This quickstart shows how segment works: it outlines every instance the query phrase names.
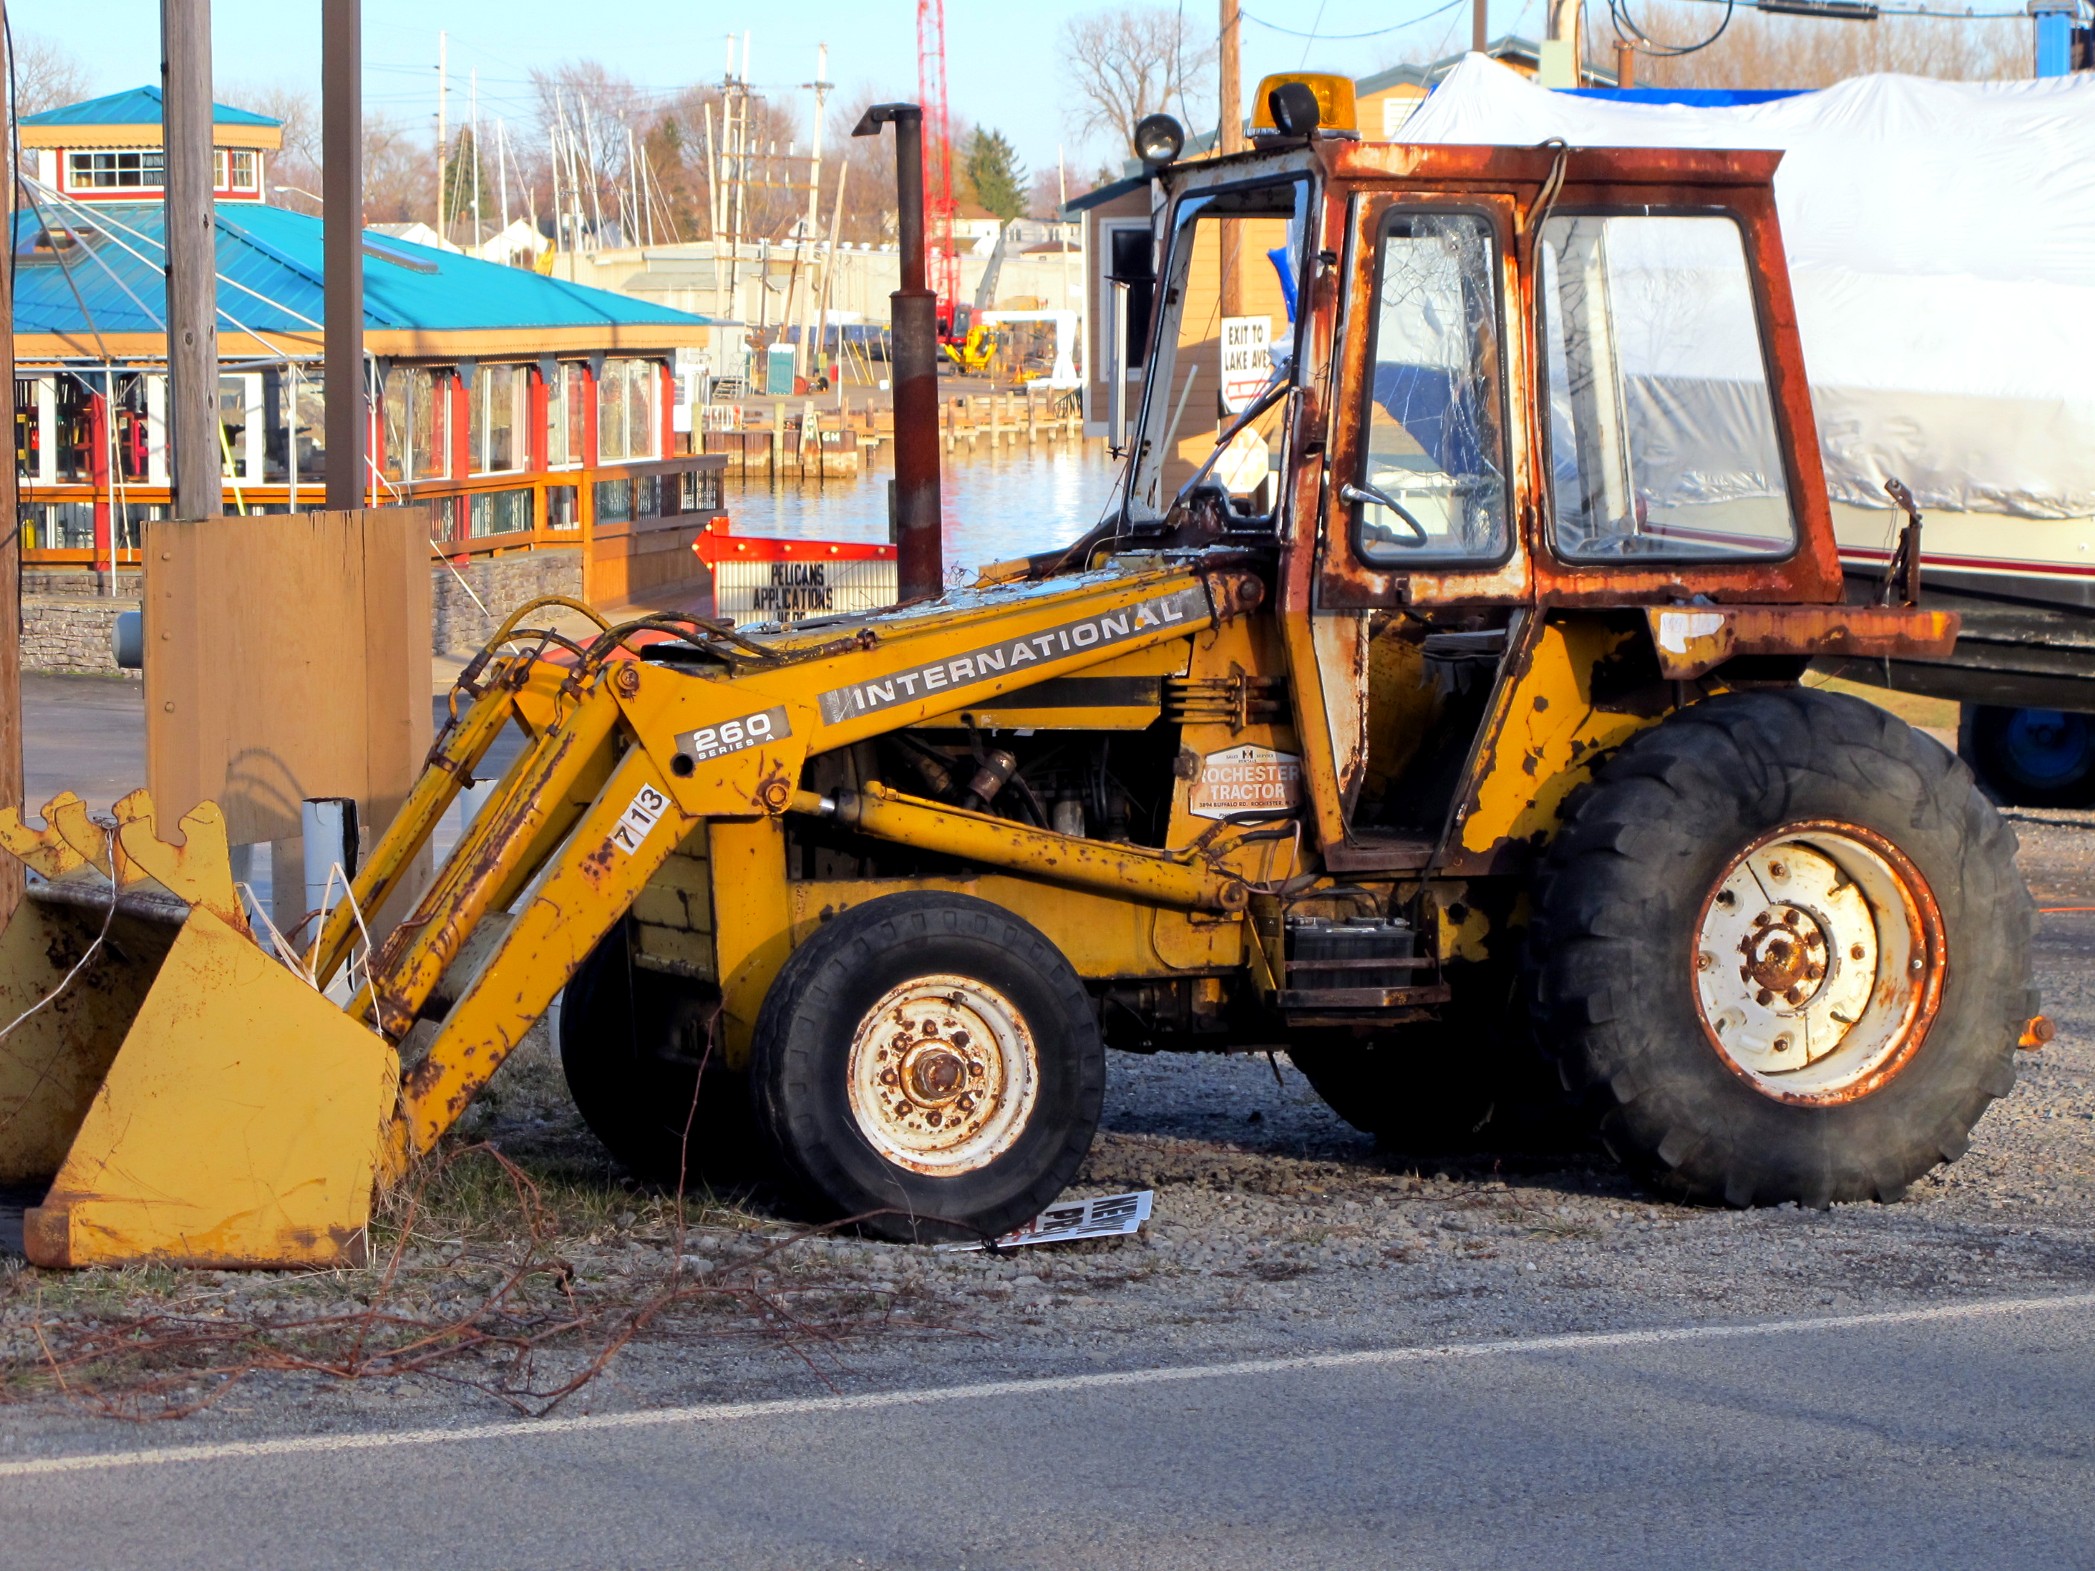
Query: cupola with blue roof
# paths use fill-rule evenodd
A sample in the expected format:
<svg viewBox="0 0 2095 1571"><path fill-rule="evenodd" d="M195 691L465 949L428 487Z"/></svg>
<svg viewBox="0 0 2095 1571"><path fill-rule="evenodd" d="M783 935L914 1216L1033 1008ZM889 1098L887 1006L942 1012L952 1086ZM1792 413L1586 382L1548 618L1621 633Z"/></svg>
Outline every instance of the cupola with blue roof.
<svg viewBox="0 0 2095 1571"><path fill-rule="evenodd" d="M38 180L45 185L79 201L133 201L161 194L164 184L162 91L158 86L144 86L23 116L19 122L20 146L36 155ZM266 196L265 155L282 148L282 123L265 115L213 103L214 186L217 200L261 202Z"/></svg>

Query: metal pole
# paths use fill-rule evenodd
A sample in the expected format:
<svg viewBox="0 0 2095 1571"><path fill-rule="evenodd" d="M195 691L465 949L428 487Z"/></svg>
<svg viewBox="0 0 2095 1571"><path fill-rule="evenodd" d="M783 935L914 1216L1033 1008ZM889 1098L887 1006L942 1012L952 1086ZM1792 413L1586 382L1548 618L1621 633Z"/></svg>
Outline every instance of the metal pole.
<svg viewBox="0 0 2095 1571"><path fill-rule="evenodd" d="M324 0L323 29L324 423L326 507L347 511L363 505L368 423L363 341L361 37L360 0Z"/></svg>
<svg viewBox="0 0 2095 1571"><path fill-rule="evenodd" d="M218 378L215 284L215 215L213 203L210 0L162 0L164 208L169 375L168 421L170 466L175 516L184 520L211 517L222 512L220 433L217 424Z"/></svg>
<svg viewBox="0 0 2095 1571"><path fill-rule="evenodd" d="M0 806L23 806L22 743L19 644L20 574L20 529L14 526L0 531ZM11 305L15 247L0 248L0 387L14 387L14 360ZM11 918L21 899L25 881L24 864L11 855L0 860L0 910L0 924ZM14 523L19 519L18 502L19 472L11 454L0 466L0 517ZM0 0L0 25L5 21L5 0Z"/></svg>
<svg viewBox="0 0 2095 1571"><path fill-rule="evenodd" d="M915 104L884 104L871 107L854 129L854 136L877 135L883 123L895 126L900 286L891 296L891 369L893 378L896 461L895 509L900 597L904 601L938 597L943 591L942 529L937 424L937 298L926 284L923 180L922 109Z"/></svg>

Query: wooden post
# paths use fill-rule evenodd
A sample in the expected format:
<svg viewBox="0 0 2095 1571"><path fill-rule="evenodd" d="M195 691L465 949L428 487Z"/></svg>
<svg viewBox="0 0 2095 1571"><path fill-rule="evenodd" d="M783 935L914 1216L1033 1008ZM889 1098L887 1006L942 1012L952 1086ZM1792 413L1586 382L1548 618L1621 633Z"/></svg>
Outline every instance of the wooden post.
<svg viewBox="0 0 2095 1571"><path fill-rule="evenodd" d="M1240 52L1241 26L1239 0L1220 0L1219 69L1219 146L1224 157L1244 150L1246 144L1244 136ZM1239 239L1241 224L1225 222L1221 227L1220 287L1222 315L1230 316L1243 315L1243 286Z"/></svg>
<svg viewBox="0 0 2095 1571"><path fill-rule="evenodd" d="M324 398L325 402L326 508L345 511L364 505L367 425L363 346L361 35L360 0L323 0Z"/></svg>
<svg viewBox="0 0 2095 1571"><path fill-rule="evenodd" d="M210 0L161 0L165 257L169 374L167 425L175 517L185 520L216 516L222 512L216 327L214 175Z"/></svg>
<svg viewBox="0 0 2095 1571"><path fill-rule="evenodd" d="M22 736L19 643L20 571L20 528L0 529L0 806L23 806ZM15 248L9 245L0 256L0 387L9 389L11 422L14 360L11 309ZM10 855L0 861L0 924L11 918L22 897L25 865ZM18 519L18 471L11 445L5 463L0 465L0 517L12 523ZM0 23L5 19L5 0L0 0Z"/></svg>
<svg viewBox="0 0 2095 1571"><path fill-rule="evenodd" d="M1489 46L1488 0L1473 0L1471 51L1478 53L1488 53Z"/></svg>

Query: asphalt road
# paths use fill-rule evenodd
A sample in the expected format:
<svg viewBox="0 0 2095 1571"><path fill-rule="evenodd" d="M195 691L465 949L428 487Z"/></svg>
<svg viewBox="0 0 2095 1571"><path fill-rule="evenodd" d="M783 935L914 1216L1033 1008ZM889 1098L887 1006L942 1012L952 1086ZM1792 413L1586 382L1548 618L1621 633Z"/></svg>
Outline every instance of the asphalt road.
<svg viewBox="0 0 2095 1571"><path fill-rule="evenodd" d="M27 1567L551 1567L1306 1567L1514 1567L2080 1566L2095 1563L2094 1294L1747 1325L1613 1333L907 1388L898 1391L374 1436L368 1433L0 1462L0 1564Z"/></svg>

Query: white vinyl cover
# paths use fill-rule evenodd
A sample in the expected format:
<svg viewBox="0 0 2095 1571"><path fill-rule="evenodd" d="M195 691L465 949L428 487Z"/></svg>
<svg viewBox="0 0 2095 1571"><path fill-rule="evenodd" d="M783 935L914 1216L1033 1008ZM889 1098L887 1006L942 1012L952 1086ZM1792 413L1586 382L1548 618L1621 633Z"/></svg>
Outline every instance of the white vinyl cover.
<svg viewBox="0 0 2095 1571"><path fill-rule="evenodd" d="M1923 508L2060 520L2095 515L2095 74L2008 83L1952 83L1897 76L1868 76L1799 96L1746 107L1706 108L1612 102L1551 92L1482 55L1469 55L1404 125L1407 143L1532 145L1556 136L1571 145L1782 149L1776 193L1829 487L1834 501L1884 508L1886 477L1905 479Z"/></svg>

